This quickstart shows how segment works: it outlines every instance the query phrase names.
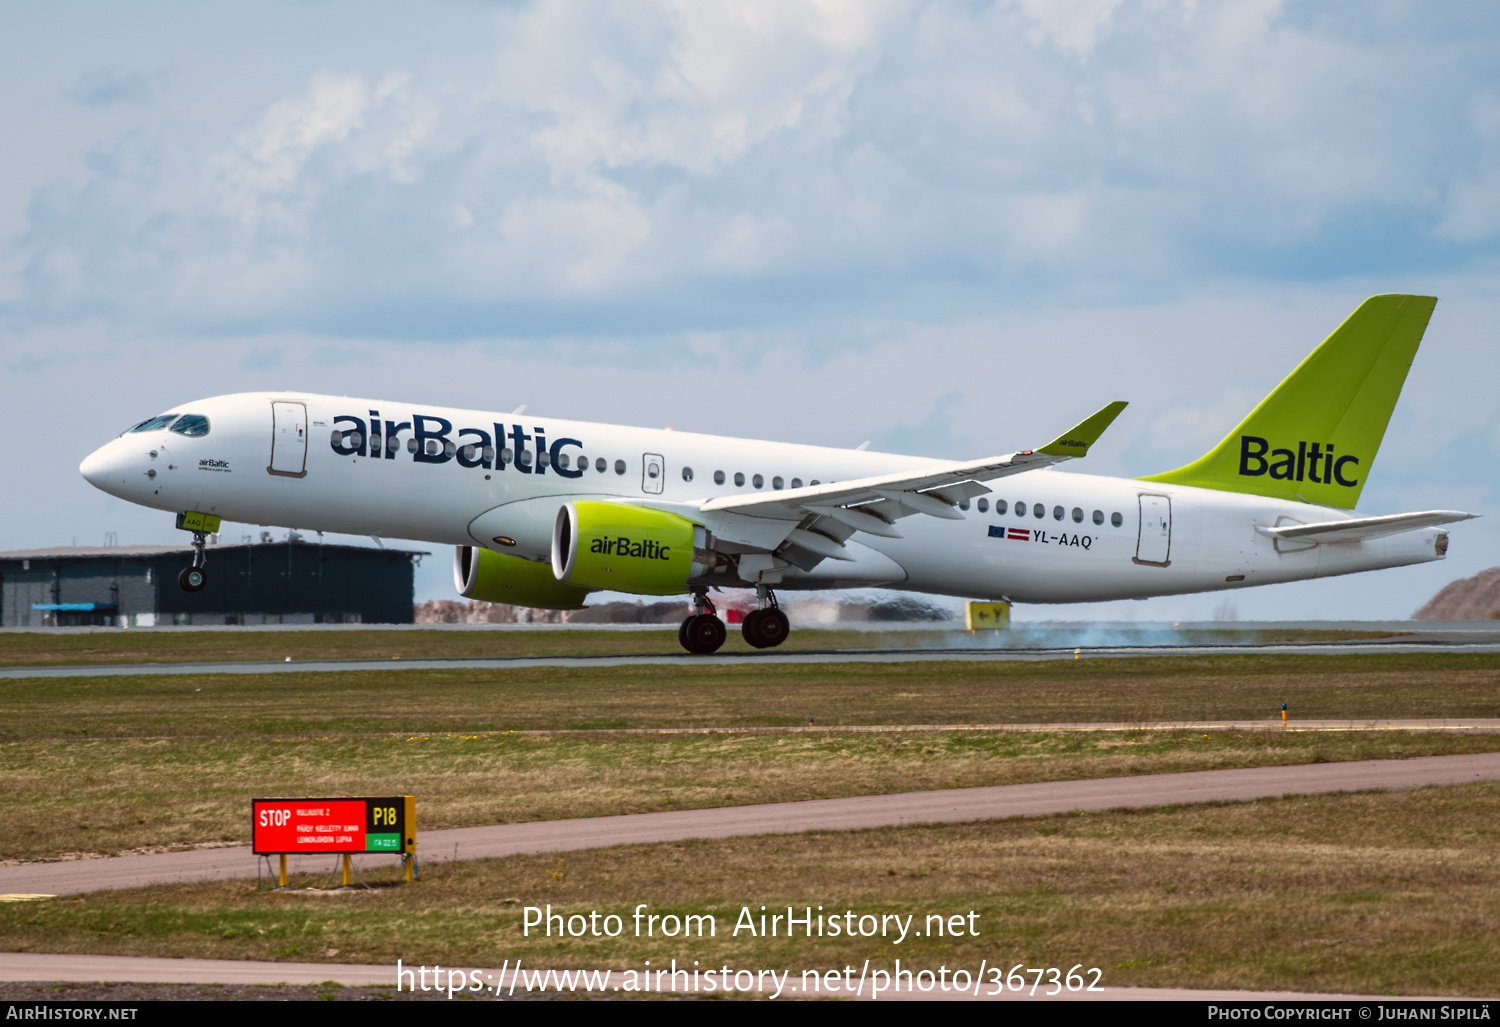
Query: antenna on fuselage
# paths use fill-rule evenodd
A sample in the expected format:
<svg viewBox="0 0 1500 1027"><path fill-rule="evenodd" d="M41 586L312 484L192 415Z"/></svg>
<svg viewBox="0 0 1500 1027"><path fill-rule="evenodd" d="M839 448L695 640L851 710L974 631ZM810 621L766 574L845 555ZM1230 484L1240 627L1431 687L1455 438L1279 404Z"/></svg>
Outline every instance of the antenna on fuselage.
<svg viewBox="0 0 1500 1027"><path fill-rule="evenodd" d="M511 412L511 416L518 416L524 413L528 405L523 403Z"/></svg>

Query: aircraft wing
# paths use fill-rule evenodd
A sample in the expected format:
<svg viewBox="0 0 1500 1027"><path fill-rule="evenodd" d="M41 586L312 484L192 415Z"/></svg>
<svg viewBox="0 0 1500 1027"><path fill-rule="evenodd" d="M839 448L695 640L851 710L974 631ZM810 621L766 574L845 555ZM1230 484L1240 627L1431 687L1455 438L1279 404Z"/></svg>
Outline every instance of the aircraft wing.
<svg viewBox="0 0 1500 1027"><path fill-rule="evenodd" d="M930 467L763 494L729 496L708 501L699 508L707 527L720 537L771 550L788 540L822 556L841 559L842 541L857 531L893 538L901 537L893 522L918 513L947 519L962 519L956 503L990 492L984 482L1082 457L1127 404L1117 400L1040 448L972 462L933 463ZM815 517L815 525L801 523Z"/></svg>
<svg viewBox="0 0 1500 1027"><path fill-rule="evenodd" d="M1475 518L1477 514L1453 511L1428 511L1273 527L1257 527L1257 531L1275 538L1317 543L1347 542L1378 538L1407 531Z"/></svg>

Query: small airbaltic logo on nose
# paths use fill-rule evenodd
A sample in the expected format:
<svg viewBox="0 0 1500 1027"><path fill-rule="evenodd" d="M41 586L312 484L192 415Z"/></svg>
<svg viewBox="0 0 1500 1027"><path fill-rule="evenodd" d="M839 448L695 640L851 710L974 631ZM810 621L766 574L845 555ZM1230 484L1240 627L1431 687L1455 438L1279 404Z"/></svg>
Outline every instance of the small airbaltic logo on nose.
<svg viewBox="0 0 1500 1027"><path fill-rule="evenodd" d="M1346 468L1359 466L1359 457L1347 454L1335 456L1335 447L1330 443L1298 441L1296 452L1286 448L1271 449L1267 439L1246 435L1242 435L1239 468L1239 475L1256 477L1269 474L1272 479L1303 481L1352 487L1359 483L1359 478L1345 475Z"/></svg>

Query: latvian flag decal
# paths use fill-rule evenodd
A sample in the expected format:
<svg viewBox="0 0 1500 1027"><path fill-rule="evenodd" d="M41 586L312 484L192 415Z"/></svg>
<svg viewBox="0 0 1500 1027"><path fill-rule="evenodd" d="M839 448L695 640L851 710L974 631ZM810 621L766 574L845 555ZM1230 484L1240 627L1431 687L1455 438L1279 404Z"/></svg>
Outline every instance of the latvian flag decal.
<svg viewBox="0 0 1500 1027"><path fill-rule="evenodd" d="M990 526L988 530L989 537L1002 538L1025 541L1031 540L1031 533L1029 529L1011 527L1007 529L1000 526Z"/></svg>

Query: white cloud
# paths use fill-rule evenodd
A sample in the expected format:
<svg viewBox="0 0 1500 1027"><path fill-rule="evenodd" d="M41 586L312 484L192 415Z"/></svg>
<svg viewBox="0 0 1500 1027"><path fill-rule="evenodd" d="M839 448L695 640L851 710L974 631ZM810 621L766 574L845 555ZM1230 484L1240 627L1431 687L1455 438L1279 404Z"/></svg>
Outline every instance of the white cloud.
<svg viewBox="0 0 1500 1027"><path fill-rule="evenodd" d="M1206 4L1020 0L983 7L910 2L723 4L541 0L496 12L469 12L471 35L494 39L489 61L440 62L428 46L359 70L308 57L301 87L186 119L154 113L136 129L102 137L78 178L37 183L17 250L26 267L9 308L21 318L66 319L103 312L141 326L310 326L358 335L375 319L409 327L440 311L458 335L493 327L497 311L565 332L628 307L648 331L684 323L723 326L802 318L862 305L899 318L942 296L968 310L1189 294L1209 282L1425 268L1438 252L1450 268L1490 256L1500 225L1500 150L1486 24L1453 26L1412 10L1375 25L1308 16L1275 0ZM150 105L155 109L208 82L186 82ZM1453 54L1460 28L1474 45Z"/></svg>

